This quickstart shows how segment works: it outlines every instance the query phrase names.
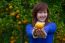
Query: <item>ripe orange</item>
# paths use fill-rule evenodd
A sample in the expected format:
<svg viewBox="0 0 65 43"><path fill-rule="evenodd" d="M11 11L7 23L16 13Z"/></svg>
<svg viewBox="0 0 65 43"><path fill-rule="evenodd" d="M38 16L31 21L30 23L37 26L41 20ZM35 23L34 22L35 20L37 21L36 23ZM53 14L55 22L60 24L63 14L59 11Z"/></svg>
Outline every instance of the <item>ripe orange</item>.
<svg viewBox="0 0 65 43"><path fill-rule="evenodd" d="M11 36L10 39L13 40L16 38L13 36Z"/></svg>
<svg viewBox="0 0 65 43"><path fill-rule="evenodd" d="M14 41L10 41L10 43L14 43Z"/></svg>
<svg viewBox="0 0 65 43"><path fill-rule="evenodd" d="M19 13L21 11L17 10L16 9L16 13Z"/></svg>
<svg viewBox="0 0 65 43"><path fill-rule="evenodd" d="M65 41L65 38L63 38L63 41Z"/></svg>
<svg viewBox="0 0 65 43"><path fill-rule="evenodd" d="M65 37L65 34L64 35Z"/></svg>
<svg viewBox="0 0 65 43"><path fill-rule="evenodd" d="M21 21L19 21L18 24L21 24Z"/></svg>
<svg viewBox="0 0 65 43"><path fill-rule="evenodd" d="M39 22L38 21L35 25L35 28L40 29L42 29L43 28L45 23Z"/></svg>
<svg viewBox="0 0 65 43"><path fill-rule="evenodd" d="M9 9L12 9L14 7L11 5L10 4Z"/></svg>
<svg viewBox="0 0 65 43"><path fill-rule="evenodd" d="M15 12L11 12L10 14L11 16L15 16L16 15Z"/></svg>
<svg viewBox="0 0 65 43"><path fill-rule="evenodd" d="M18 15L15 17L18 19L21 17Z"/></svg>
<svg viewBox="0 0 65 43"><path fill-rule="evenodd" d="M11 40L10 43L15 43L17 41L15 40Z"/></svg>
<svg viewBox="0 0 65 43"><path fill-rule="evenodd" d="M28 20L23 20L22 22L23 24L27 24L28 22Z"/></svg>
<svg viewBox="0 0 65 43"><path fill-rule="evenodd" d="M26 40L25 43L28 43Z"/></svg>

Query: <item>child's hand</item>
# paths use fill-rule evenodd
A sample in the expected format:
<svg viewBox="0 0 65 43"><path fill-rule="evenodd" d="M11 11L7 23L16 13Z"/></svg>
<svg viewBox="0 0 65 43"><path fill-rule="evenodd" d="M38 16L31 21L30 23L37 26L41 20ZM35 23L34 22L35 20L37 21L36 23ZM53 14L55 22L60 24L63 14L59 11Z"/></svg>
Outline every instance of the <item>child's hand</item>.
<svg viewBox="0 0 65 43"><path fill-rule="evenodd" d="M37 37L44 38L45 36L45 34L43 30L39 29L39 36Z"/></svg>
<svg viewBox="0 0 65 43"><path fill-rule="evenodd" d="M33 34L35 37L44 37L45 35L45 34L42 29L36 29L35 27Z"/></svg>
<svg viewBox="0 0 65 43"><path fill-rule="evenodd" d="M38 29L34 29L33 35L36 37L38 37Z"/></svg>

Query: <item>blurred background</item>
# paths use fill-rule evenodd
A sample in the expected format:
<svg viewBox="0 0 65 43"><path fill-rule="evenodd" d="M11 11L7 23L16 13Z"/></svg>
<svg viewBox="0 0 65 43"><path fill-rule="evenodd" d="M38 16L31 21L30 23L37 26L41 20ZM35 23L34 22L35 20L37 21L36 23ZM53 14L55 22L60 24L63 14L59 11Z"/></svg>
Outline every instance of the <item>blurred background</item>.
<svg viewBox="0 0 65 43"><path fill-rule="evenodd" d="M50 13L49 20L47 21L51 22L51 21L56 23L57 25L57 30L54 37L54 43L65 43L65 0L0 0L0 43L28 43L28 39L25 32L25 28L26 24L31 23L32 23L32 9L35 4L41 2L39 1L46 2L49 6L49 11Z"/></svg>

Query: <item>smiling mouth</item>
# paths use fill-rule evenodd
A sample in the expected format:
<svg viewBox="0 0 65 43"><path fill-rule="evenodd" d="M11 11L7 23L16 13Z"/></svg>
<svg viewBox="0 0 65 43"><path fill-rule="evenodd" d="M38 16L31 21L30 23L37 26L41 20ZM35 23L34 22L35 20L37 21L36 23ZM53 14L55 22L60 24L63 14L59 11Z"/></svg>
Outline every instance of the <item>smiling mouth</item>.
<svg viewBox="0 0 65 43"><path fill-rule="evenodd" d="M43 19L44 18L46 17L39 17Z"/></svg>

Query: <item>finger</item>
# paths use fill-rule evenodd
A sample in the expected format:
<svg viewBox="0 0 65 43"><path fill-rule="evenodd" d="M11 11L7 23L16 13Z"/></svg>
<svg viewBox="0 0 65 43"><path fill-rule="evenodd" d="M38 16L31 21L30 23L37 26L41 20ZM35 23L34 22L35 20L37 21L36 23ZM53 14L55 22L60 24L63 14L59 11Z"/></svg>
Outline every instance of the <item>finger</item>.
<svg viewBox="0 0 65 43"><path fill-rule="evenodd" d="M32 28L36 29L38 28L34 27Z"/></svg>

